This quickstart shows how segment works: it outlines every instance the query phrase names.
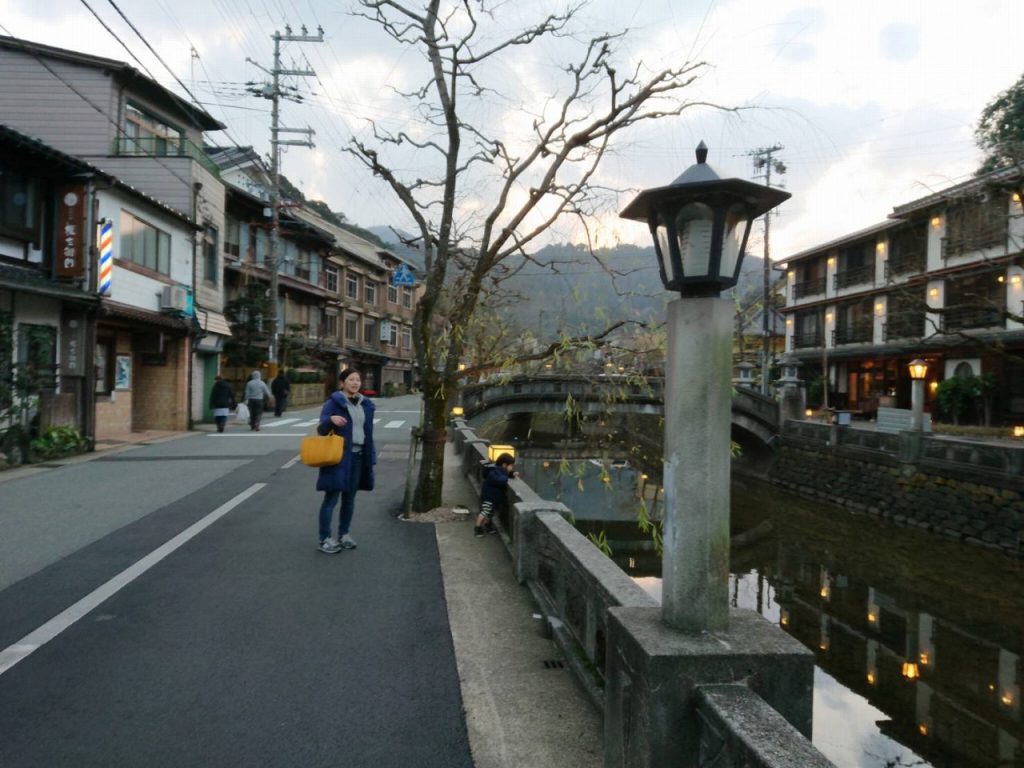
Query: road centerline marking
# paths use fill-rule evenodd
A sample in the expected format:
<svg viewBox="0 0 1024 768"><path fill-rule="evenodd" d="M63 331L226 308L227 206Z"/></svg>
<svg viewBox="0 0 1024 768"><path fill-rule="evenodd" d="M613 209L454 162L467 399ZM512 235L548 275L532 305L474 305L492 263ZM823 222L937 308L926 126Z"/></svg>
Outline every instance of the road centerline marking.
<svg viewBox="0 0 1024 768"><path fill-rule="evenodd" d="M211 525L267 485L266 483L255 483L148 554L10 646L0 652L0 676L42 646L54 638Z"/></svg>

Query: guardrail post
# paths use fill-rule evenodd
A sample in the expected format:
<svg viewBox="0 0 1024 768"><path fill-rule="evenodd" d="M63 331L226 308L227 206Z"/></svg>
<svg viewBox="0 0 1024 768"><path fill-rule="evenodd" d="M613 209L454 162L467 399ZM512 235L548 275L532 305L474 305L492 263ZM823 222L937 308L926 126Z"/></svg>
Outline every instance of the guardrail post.
<svg viewBox="0 0 1024 768"><path fill-rule="evenodd" d="M537 514L541 512L553 512L565 517L571 516L571 510L560 502L542 501L540 502L518 502L513 505L513 546L514 572L518 582L522 584L538 578L538 568L539 558L537 528L536 524Z"/></svg>

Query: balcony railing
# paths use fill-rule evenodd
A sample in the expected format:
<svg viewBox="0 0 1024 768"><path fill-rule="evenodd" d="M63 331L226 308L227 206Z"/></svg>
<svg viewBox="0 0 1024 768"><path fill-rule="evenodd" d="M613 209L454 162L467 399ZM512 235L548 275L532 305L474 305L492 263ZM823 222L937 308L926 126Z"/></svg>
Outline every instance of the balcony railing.
<svg viewBox="0 0 1024 768"><path fill-rule="evenodd" d="M119 137L115 139L114 154L118 156L181 157L188 157L198 162L214 176L219 177L219 169L200 147L185 138L139 137Z"/></svg>
<svg viewBox="0 0 1024 768"><path fill-rule="evenodd" d="M856 285L869 284L873 283L875 269L873 264L857 267L838 272L834 275L833 282L834 291Z"/></svg>
<svg viewBox="0 0 1024 768"><path fill-rule="evenodd" d="M793 337L793 344L794 348L810 348L822 346L823 335L820 329L815 329L808 331L795 331Z"/></svg>
<svg viewBox="0 0 1024 768"><path fill-rule="evenodd" d="M793 284L793 296L794 300L814 295L821 295L825 294L826 286L826 279L823 275L822 277L813 279Z"/></svg>
<svg viewBox="0 0 1024 768"><path fill-rule="evenodd" d="M869 320L865 322L856 322L849 325L837 327L832 333L833 346L845 344L860 343L867 343L873 341L873 322Z"/></svg>
<svg viewBox="0 0 1024 768"><path fill-rule="evenodd" d="M885 262L884 269L884 275L886 282L892 279L896 276L915 273L923 271L925 267L926 261L924 251L902 255L898 258L894 257Z"/></svg>
<svg viewBox="0 0 1024 768"><path fill-rule="evenodd" d="M995 246L1006 244L1007 231L1005 223L976 230L967 234L959 236L941 238L941 255L944 260L954 256Z"/></svg>
<svg viewBox="0 0 1024 768"><path fill-rule="evenodd" d="M919 338L924 335L924 315L920 312L904 312L902 313L892 313L887 316L887 321L883 325L883 341L898 339Z"/></svg>
<svg viewBox="0 0 1024 768"><path fill-rule="evenodd" d="M979 328L1005 327L1004 310L998 307L954 306L946 309L941 316L941 330L945 332Z"/></svg>

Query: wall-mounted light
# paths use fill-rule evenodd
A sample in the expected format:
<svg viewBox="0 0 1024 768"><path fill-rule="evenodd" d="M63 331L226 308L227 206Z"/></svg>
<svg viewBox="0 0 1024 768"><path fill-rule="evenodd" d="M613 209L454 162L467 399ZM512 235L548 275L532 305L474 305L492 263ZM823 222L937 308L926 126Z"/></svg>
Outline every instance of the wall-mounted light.
<svg viewBox="0 0 1024 768"><path fill-rule="evenodd" d="M467 366L465 363L459 363L457 366L457 370L461 372L462 371L466 370Z"/></svg>
<svg viewBox="0 0 1024 768"><path fill-rule="evenodd" d="M1010 282L1012 286L1019 287L1022 283L1022 276L1019 274L1015 274L1010 277Z"/></svg>
<svg viewBox="0 0 1024 768"><path fill-rule="evenodd" d="M873 612L868 612L867 619L868 623L875 625L878 621L878 615Z"/></svg>
<svg viewBox="0 0 1024 768"><path fill-rule="evenodd" d="M932 288L930 288L928 292L929 298L937 300L939 296L939 290L936 286Z"/></svg>
<svg viewBox="0 0 1024 768"><path fill-rule="evenodd" d="M1020 193L1015 192L1014 194L1013 192L1012 198L1013 202L1019 203L1021 202L1021 198Z"/></svg>
<svg viewBox="0 0 1024 768"><path fill-rule="evenodd" d="M1005 276L1001 274L997 276L997 282L1002 283L1006 282L1005 281Z"/></svg>
<svg viewBox="0 0 1024 768"><path fill-rule="evenodd" d="M451 415L454 417L460 417L464 415L464 408L461 406L454 406L451 410Z"/></svg>
<svg viewBox="0 0 1024 768"><path fill-rule="evenodd" d="M1014 695L1010 692L1005 692L1000 698L1001 703L1006 706L1012 706L1014 702Z"/></svg>
<svg viewBox="0 0 1024 768"><path fill-rule="evenodd" d="M789 328L790 327L793 325L793 319L791 318L787 318L786 320L786 324Z"/></svg>
<svg viewBox="0 0 1024 768"><path fill-rule="evenodd" d="M813 410L809 408L805 410L805 417L810 419L813 415Z"/></svg>
<svg viewBox="0 0 1024 768"><path fill-rule="evenodd" d="M789 614L788 610L782 609L780 615L780 626L784 627L788 626L790 621Z"/></svg>
<svg viewBox="0 0 1024 768"><path fill-rule="evenodd" d="M879 254L883 254L886 249L886 242L878 242L876 245L876 252Z"/></svg>
<svg viewBox="0 0 1024 768"><path fill-rule="evenodd" d="M930 656L928 652L921 652L919 655L919 661L922 666L928 666L930 662Z"/></svg>
<svg viewBox="0 0 1024 768"><path fill-rule="evenodd" d="M835 257L828 257L827 261L827 265L831 267L835 265L836 261Z"/></svg>
<svg viewBox="0 0 1024 768"><path fill-rule="evenodd" d="M819 591L819 596L824 599L829 599L830 595L830 587L826 584L821 587Z"/></svg>
<svg viewBox="0 0 1024 768"><path fill-rule="evenodd" d="M917 663L909 661L904 661L901 672L904 678L911 680L916 679L920 677L920 672Z"/></svg>
<svg viewBox="0 0 1024 768"><path fill-rule="evenodd" d="M1024 426L1018 425L1013 427L1013 436L1019 438L1024 438Z"/></svg>
<svg viewBox="0 0 1024 768"><path fill-rule="evenodd" d="M919 733L923 736L927 736L929 733L929 728L927 724L921 723L918 727Z"/></svg>
<svg viewBox="0 0 1024 768"><path fill-rule="evenodd" d="M931 381L933 382L929 382L929 389L931 392L935 392L940 384L936 381Z"/></svg>
<svg viewBox="0 0 1024 768"><path fill-rule="evenodd" d="M877 302L874 306L875 311L876 315L881 316L884 312L885 306L882 302Z"/></svg>
<svg viewBox="0 0 1024 768"><path fill-rule="evenodd" d="M833 318L833 313L831 312L827 312L825 316L826 322L832 322Z"/></svg>
<svg viewBox="0 0 1024 768"><path fill-rule="evenodd" d="M942 225L942 220L940 216L933 216L930 221L931 226L935 229L937 229Z"/></svg>
<svg viewBox="0 0 1024 768"><path fill-rule="evenodd" d="M877 680L876 675L872 672L867 672L866 679L869 685L874 685Z"/></svg>

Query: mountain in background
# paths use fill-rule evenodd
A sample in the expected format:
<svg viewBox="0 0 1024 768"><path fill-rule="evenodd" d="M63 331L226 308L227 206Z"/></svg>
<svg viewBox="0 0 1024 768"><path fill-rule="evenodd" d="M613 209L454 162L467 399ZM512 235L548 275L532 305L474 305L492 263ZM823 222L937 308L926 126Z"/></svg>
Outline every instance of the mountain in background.
<svg viewBox="0 0 1024 768"><path fill-rule="evenodd" d="M658 323L664 319L665 304L676 295L665 290L661 280L653 247L621 244L613 248L599 249L592 254L582 245L561 244L547 246L534 254L535 260L550 267L527 264L519 273L504 280L501 286L516 299L502 309L502 315L512 326L530 331L541 339L551 339L563 333L569 335L598 332L615 322L624 319ZM723 295L761 296L763 259L748 255L744 260L737 288ZM389 244L387 246L421 270L423 265L422 254L416 249L396 244L396 235L387 227L366 228Z"/></svg>

